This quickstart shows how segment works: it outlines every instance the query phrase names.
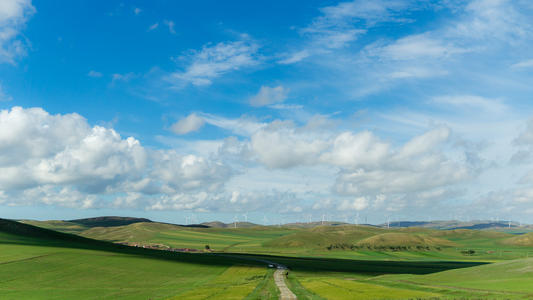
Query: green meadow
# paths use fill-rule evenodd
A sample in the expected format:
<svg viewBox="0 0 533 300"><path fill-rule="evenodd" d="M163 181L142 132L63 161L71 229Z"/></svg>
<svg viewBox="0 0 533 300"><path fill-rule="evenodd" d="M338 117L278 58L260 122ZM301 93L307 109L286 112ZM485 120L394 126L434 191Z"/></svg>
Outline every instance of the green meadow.
<svg viewBox="0 0 533 300"><path fill-rule="evenodd" d="M271 262L288 266L291 270L286 281L288 287L301 299L528 299L533 297L533 258L528 258L533 252L529 234L518 235L502 232L471 230L439 230L423 228L387 229L353 225L304 227L288 226L233 228L196 228L151 222L142 222L119 226L93 226L61 221L31 221L17 222L0 219L0 293L3 299L278 299L279 292L273 280L273 270L265 266ZM141 248L154 245L165 247L199 249L195 254ZM118 243L136 244L141 247L124 246ZM203 251L207 244L212 251Z"/></svg>

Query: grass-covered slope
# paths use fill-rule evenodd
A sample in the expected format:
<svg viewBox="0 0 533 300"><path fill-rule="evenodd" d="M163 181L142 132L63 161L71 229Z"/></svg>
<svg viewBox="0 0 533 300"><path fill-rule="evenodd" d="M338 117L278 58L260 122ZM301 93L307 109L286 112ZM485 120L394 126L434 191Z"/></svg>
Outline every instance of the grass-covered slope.
<svg viewBox="0 0 533 300"><path fill-rule="evenodd" d="M43 221L29 220L22 220L19 222L26 224L44 228L57 231L69 233L78 234L90 228L83 225L70 222L66 221L56 220Z"/></svg>
<svg viewBox="0 0 533 300"><path fill-rule="evenodd" d="M389 233L383 233L366 238L357 242L356 245L360 247L365 247L377 249L387 248L400 249L418 249L447 247L456 246L456 244L448 240L443 239L420 234L397 232L393 232Z"/></svg>
<svg viewBox="0 0 533 300"><path fill-rule="evenodd" d="M95 227L80 233L83 236L103 240L118 242L138 242L149 241L155 238L159 233L167 231L175 231L184 230L179 226L175 225L151 222L151 223L141 222L123 226L105 227Z"/></svg>
<svg viewBox="0 0 533 300"><path fill-rule="evenodd" d="M264 243L265 246L270 247L274 247L289 248L293 247L298 248L307 248L324 249L333 244L349 244L354 243L360 240L374 235L383 232L383 229L365 226L341 225L343 226L318 226L310 229L300 230L292 234L281 237Z"/></svg>
<svg viewBox="0 0 533 300"><path fill-rule="evenodd" d="M252 292L266 270L261 263L232 258L169 252L123 246L64 233L57 232L9 220L0 219L0 299L164 299L181 295L197 295L202 294L214 296L221 295L225 298L241 299ZM250 264L245 267L237 264ZM231 286L239 287L232 291ZM254 264L262 267L257 268Z"/></svg>
<svg viewBox="0 0 533 300"><path fill-rule="evenodd" d="M109 227L95 227L80 233L80 235L87 237L115 242L126 242L134 244L150 245L162 245L174 248L184 248L203 249L207 244L212 249L216 251L225 251L242 252L242 250L253 252L256 249L261 249L263 242L294 232L295 231L283 228L269 227L237 228L202 228L184 227L175 225L152 222L153 223L136 223L125 226Z"/></svg>
<svg viewBox="0 0 533 300"><path fill-rule="evenodd" d="M502 241L503 244L510 245L518 246L533 247L533 233L528 233L526 234L520 235L509 238Z"/></svg>
<svg viewBox="0 0 533 300"><path fill-rule="evenodd" d="M102 216L104 217L99 217L79 219L71 220L67 222L83 225L87 227L103 227L122 226L142 222L152 222L151 220L144 218L125 217L113 216Z"/></svg>
<svg viewBox="0 0 533 300"><path fill-rule="evenodd" d="M467 268L451 270L425 275L387 275L371 279L370 281L383 284L434 291L446 291L447 294L453 295L457 298L490 299L529 299L533 298L533 265L533 259L517 259Z"/></svg>

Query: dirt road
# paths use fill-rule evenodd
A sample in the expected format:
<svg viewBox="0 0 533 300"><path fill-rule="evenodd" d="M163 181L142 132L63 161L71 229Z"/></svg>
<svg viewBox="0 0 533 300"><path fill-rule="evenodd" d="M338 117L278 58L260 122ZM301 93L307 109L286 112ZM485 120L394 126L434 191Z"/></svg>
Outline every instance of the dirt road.
<svg viewBox="0 0 533 300"><path fill-rule="evenodd" d="M292 300L297 299L296 295L288 288L285 282L285 277L288 271L287 269L283 269L279 268L275 271L274 275L274 279L277 286L280 291L280 300Z"/></svg>

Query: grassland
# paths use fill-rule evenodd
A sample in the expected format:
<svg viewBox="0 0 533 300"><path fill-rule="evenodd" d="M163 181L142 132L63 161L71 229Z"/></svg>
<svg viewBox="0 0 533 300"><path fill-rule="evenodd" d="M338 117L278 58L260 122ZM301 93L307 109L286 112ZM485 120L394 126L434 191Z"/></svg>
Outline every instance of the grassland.
<svg viewBox="0 0 533 300"><path fill-rule="evenodd" d="M223 299L241 299L252 292L257 284L264 276L267 270L261 265L242 260L224 259L208 256L189 255L145 249L139 249L90 240L66 234L57 233L8 221L0 220L0 293L2 299L161 299L183 295L223 295Z"/></svg>
<svg viewBox="0 0 533 300"><path fill-rule="evenodd" d="M288 265L292 270L286 283L300 299L429 299L450 298L525 299L533 297L533 259L526 259L531 248L528 243L529 235L514 235L508 233L462 229L445 231L423 228L386 229L363 226L320 226L312 228L293 227L193 228L150 222L140 222L123 226L101 227L76 227L66 222L46 222L46 227L78 234L79 236L48 231L40 232L33 227L0 232L0 293L8 298L92 298L214 299L277 299L278 293L271 276L272 271L263 267L268 261ZM84 238L89 237L115 242L137 243L141 245L163 245L174 248L189 248L202 249L208 244L216 253L194 254L178 253L130 247Z"/></svg>
<svg viewBox="0 0 533 300"><path fill-rule="evenodd" d="M204 249L205 245L216 251L225 252L259 254L269 254L304 257L325 257L364 260L452 260L495 261L528 257L533 251L526 243L516 241L517 238L524 237L508 233L462 229L445 231L425 228L413 228L387 229L365 226L344 225L340 226L320 226L312 228L288 227L269 227L261 226L245 228L191 228L159 223L136 223L126 226L89 228L77 233L83 236L115 242L123 242L142 245L162 245L174 248ZM473 254L465 255L463 251L473 250Z"/></svg>

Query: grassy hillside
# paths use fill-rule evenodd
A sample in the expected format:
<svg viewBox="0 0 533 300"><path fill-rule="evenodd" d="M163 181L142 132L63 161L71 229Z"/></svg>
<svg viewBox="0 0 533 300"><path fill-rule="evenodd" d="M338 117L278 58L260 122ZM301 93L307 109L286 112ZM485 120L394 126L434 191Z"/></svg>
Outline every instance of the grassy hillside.
<svg viewBox="0 0 533 300"><path fill-rule="evenodd" d="M415 228L390 230L363 226L321 226L309 229L266 227L233 229L225 228L186 228L174 225L150 222L111 227L94 227L84 231L85 236L104 236L110 240L140 239L151 243L162 242L195 245L202 245L207 241L220 246L228 245L227 249L271 249L263 244L284 242L282 250L299 249L303 247L289 244L291 236L298 242L306 242L310 248L307 253L363 253L374 260L262 255L237 253L201 254L178 253L125 246L54 231L0 218L0 293L2 299L30 299L34 298L83 299L275 299L277 295L270 271L263 267L270 262L284 264L292 269L287 283L301 299L355 299L474 298L527 298L533 296L533 288L529 287L533 279L533 259L516 260L480 266L478 262L442 261L437 258L455 258L446 251L414 251L415 255L408 261L409 251L403 253L371 250L361 251L339 251L315 250L332 241L348 241L354 243L369 243L375 246L402 243L406 245L447 245L450 252L458 250L451 244L476 246L499 243L514 237L507 234L466 230L442 231ZM486 257L473 255L474 260ZM420 260L424 255L433 259Z"/></svg>
<svg viewBox="0 0 533 300"><path fill-rule="evenodd" d="M464 229L442 230L415 227L386 229L373 226L337 225L321 225L307 228L295 226L290 227L264 226L230 228L199 228L153 222L140 222L123 226L101 227L90 228L64 221L45 221L31 223L44 227L81 235L86 237L114 242L177 248L190 248L202 251L207 244L215 252L232 252L317 257L326 257L362 260L366 259L381 260L480 260L491 261L529 257L529 250L523 242L512 242L511 238L520 239L529 236L499 232Z"/></svg>
<svg viewBox="0 0 533 300"><path fill-rule="evenodd" d="M211 228L243 228L260 227L261 225L249 222L241 222L225 223L218 221L213 221L211 222L206 222L199 224Z"/></svg>
<svg viewBox="0 0 533 300"><path fill-rule="evenodd" d="M263 263L238 259L230 257L221 258L207 255L196 255L127 247L36 227L12 221L0 219L0 294L3 299L162 299L188 293L195 294L224 295L241 299L252 292L266 270ZM229 289L232 285L240 287L237 289Z"/></svg>
<svg viewBox="0 0 533 300"><path fill-rule="evenodd" d="M287 235L271 241L265 242L264 246L273 247L292 247L318 249L323 249L333 244L354 243L360 240L374 235L383 232L383 229L373 227L363 226L344 225L342 226L319 226L304 230L300 230L290 235Z"/></svg>
<svg viewBox="0 0 533 300"><path fill-rule="evenodd" d="M375 277L369 280L372 283L398 287L409 289L414 289L438 292L446 291L446 294L453 295L458 298L465 297L492 299L531 299L533 296L533 285L530 284L533 280L533 259L520 259L484 265L469 268L450 270L433 274L421 275L387 275Z"/></svg>
<svg viewBox="0 0 533 300"><path fill-rule="evenodd" d="M501 242L504 244L509 245L520 246L529 247L533 247L533 233L528 233L526 234L520 235L509 238L506 239Z"/></svg>
<svg viewBox="0 0 533 300"><path fill-rule="evenodd" d="M432 248L449 247L456 246L457 244L445 239L428 236L427 235L399 232L394 232L390 233L383 233L366 238L357 242L356 245L360 247L365 247L377 249L385 248L398 249L426 249L428 250Z"/></svg>
<svg viewBox="0 0 533 300"><path fill-rule="evenodd" d="M40 227L57 231L69 233L78 234L90 228L83 225L70 222L66 221L55 220L45 221L25 220L21 220L22 223Z"/></svg>
<svg viewBox="0 0 533 300"><path fill-rule="evenodd" d="M256 249L261 249L264 241L274 239L289 234L295 231L286 228L268 227L236 228L195 228L159 223L153 223L138 223L125 226L111 227L96 227L80 233L83 236L98 239L116 242L124 242L147 245L152 244L163 245L174 248L184 248L203 249L207 244L212 249L216 251L224 251L241 252L249 250L251 253Z"/></svg>
<svg viewBox="0 0 533 300"><path fill-rule="evenodd" d="M103 227L120 226L132 224L142 222L152 222L151 220L144 218L123 217L115 216L102 216L104 217L99 217L79 219L71 220L67 222L78 224L88 227Z"/></svg>
<svg viewBox="0 0 533 300"><path fill-rule="evenodd" d="M299 294L305 299L531 299L533 295L533 259L522 259L450 270L422 275L408 275L404 274L390 275L376 275L362 273L312 272L301 270L292 273L289 277L289 282L294 286L306 289Z"/></svg>

